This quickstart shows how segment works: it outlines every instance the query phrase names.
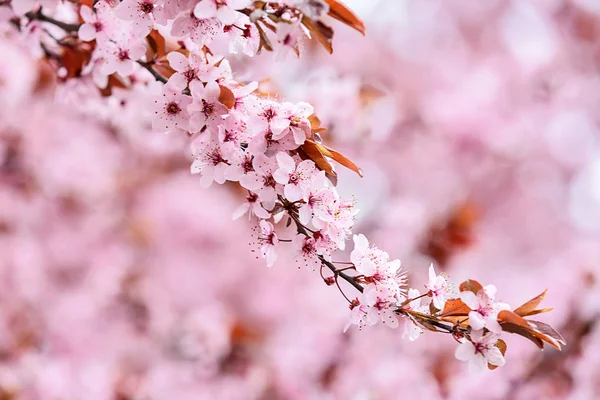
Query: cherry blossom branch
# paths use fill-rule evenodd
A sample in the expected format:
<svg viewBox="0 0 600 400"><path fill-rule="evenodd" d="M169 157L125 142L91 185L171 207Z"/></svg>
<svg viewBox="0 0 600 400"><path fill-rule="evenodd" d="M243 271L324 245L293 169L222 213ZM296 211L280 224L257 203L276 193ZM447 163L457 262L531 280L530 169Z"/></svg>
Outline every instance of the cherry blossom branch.
<svg viewBox="0 0 600 400"><path fill-rule="evenodd" d="M67 32L74 32L78 31L81 25L77 24L66 23L55 19L46 15L42 11L41 7L36 11L31 11L25 14L25 17L32 21L37 20L37 21L46 22L54 25L62 29Z"/></svg>

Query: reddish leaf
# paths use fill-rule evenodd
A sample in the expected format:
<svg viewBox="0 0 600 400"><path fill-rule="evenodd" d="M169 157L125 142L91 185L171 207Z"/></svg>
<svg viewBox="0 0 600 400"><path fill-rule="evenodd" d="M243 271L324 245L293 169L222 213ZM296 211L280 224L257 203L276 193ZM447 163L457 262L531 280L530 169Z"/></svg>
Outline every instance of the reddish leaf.
<svg viewBox="0 0 600 400"><path fill-rule="evenodd" d="M472 293L476 294L481 290L483 290L483 286L477 281L473 280L467 280L460 284L459 288L460 292L469 291L474 292Z"/></svg>
<svg viewBox="0 0 600 400"><path fill-rule="evenodd" d="M543 349L543 341L539 338L533 335L529 326L526 320L516 314L506 310L502 310L498 315L498 320L503 330L510 333L514 333L522 336L530 340L536 344L540 349Z"/></svg>
<svg viewBox="0 0 600 400"><path fill-rule="evenodd" d="M321 146L327 150L329 154L325 154L332 158L339 163L349 169L357 173L361 177L363 177L363 171L355 164L349 159L337 151L325 146Z"/></svg>
<svg viewBox="0 0 600 400"><path fill-rule="evenodd" d="M148 35L146 39L148 43L149 47L146 54L148 61L153 59L158 58L165 56L166 52L166 43L165 39L157 30L153 29Z"/></svg>
<svg viewBox="0 0 600 400"><path fill-rule="evenodd" d="M259 53L262 48L264 48L268 51L273 51L273 48L271 43L266 33L262 27L257 23L255 23L255 25L259 33L260 40L259 45L258 51Z"/></svg>
<svg viewBox="0 0 600 400"><path fill-rule="evenodd" d="M236 100L235 96L231 90L225 86L219 85L220 89L219 101L223 104L229 109L233 108L236 104Z"/></svg>
<svg viewBox="0 0 600 400"><path fill-rule="evenodd" d="M529 324L534 330L536 332L545 337L547 339L543 339L552 345L559 350L561 349L561 345L566 345L565 339L554 329L549 325L539 321L535 321L529 320Z"/></svg>
<svg viewBox="0 0 600 400"><path fill-rule="evenodd" d="M504 357L505 355L507 350L507 346L506 342L499 338L495 345L501 352ZM488 364L488 369L493 370L497 368L498 367L489 363Z"/></svg>
<svg viewBox="0 0 600 400"><path fill-rule="evenodd" d="M503 310L498 315L498 320L503 330L512 333L518 334L531 340L539 347L543 349L543 341L547 342L558 350L561 350L561 345L567 344L561 335L548 325L544 323L536 321L528 321L517 314L507 310Z"/></svg>
<svg viewBox="0 0 600 400"><path fill-rule="evenodd" d="M327 51L330 55L333 51L332 40L334 32L330 27L324 24L320 21L314 21L308 18L303 16L302 22L309 31L313 32L316 38Z"/></svg>
<svg viewBox="0 0 600 400"><path fill-rule="evenodd" d="M539 295L532 299L527 302L513 311L520 316L526 316L530 315L536 311L536 308L541 302L544 298L547 292L547 289Z"/></svg>
<svg viewBox="0 0 600 400"><path fill-rule="evenodd" d="M448 299L445 304L444 309L440 315L441 317L460 316L467 316L472 311L467 305L463 303L461 299Z"/></svg>
<svg viewBox="0 0 600 400"><path fill-rule="evenodd" d="M125 83L119 78L119 76L115 73L108 77L108 82L107 86L103 89L99 89L102 96L107 97L111 95L112 93L112 89L115 88L124 88L126 87Z"/></svg>
<svg viewBox="0 0 600 400"><path fill-rule="evenodd" d="M302 149L309 159L313 160L319 169L323 170L332 175L336 175L333 170L333 166L326 160L322 153L319 145L311 140L306 140L304 144L300 147Z"/></svg>
<svg viewBox="0 0 600 400"><path fill-rule="evenodd" d="M87 46L81 48L69 47L65 47L62 57L62 61L63 65L67 71L67 74L65 78L71 78L80 77L83 66L87 64L91 58L91 47Z"/></svg>
<svg viewBox="0 0 600 400"><path fill-rule="evenodd" d="M332 17L340 21L358 31L364 35L365 33L365 25L354 13L338 0L325 0L329 5L330 9L328 14Z"/></svg>

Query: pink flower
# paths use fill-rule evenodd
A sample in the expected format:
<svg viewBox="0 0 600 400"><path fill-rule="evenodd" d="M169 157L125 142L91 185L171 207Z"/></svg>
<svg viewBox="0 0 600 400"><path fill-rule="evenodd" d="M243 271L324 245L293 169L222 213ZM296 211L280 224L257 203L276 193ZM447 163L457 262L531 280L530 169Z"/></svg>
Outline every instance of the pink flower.
<svg viewBox="0 0 600 400"><path fill-rule="evenodd" d="M311 132L311 126L308 117L314 113L314 108L309 103L301 102L295 105L288 103L284 103L284 111L283 113L289 121L288 126L283 129L280 133L273 135L273 139L277 140L290 133L292 134L296 144L301 145L305 142L306 138Z"/></svg>
<svg viewBox="0 0 600 400"><path fill-rule="evenodd" d="M187 131L189 123L189 115L186 108L192 103L190 96L182 94L183 87L178 87L170 83L163 86L161 96L155 100L154 115L152 122L152 127L155 132L183 132Z"/></svg>
<svg viewBox="0 0 600 400"><path fill-rule="evenodd" d="M169 82L174 81L180 86L187 87L193 81L203 81L205 82L216 81L218 74L217 68L212 65L206 63L201 57L191 52L189 58L178 52L174 51L169 53L167 56L170 66L177 72L169 78Z"/></svg>
<svg viewBox="0 0 600 400"><path fill-rule="evenodd" d="M432 296L433 305L439 310L443 310L445 304L447 299L447 281L445 277L441 275L436 276L433 264L431 264L429 270L429 282L425 286L429 291L431 298Z"/></svg>
<svg viewBox="0 0 600 400"><path fill-rule="evenodd" d="M260 42L260 37L259 32L255 25L250 23L243 23L249 19L242 14L238 15L245 18L240 23L236 23L236 26L231 25L225 26L225 31L229 36L229 52L233 54L243 53L250 57L254 56L258 50ZM241 30L235 27L238 25L244 26Z"/></svg>
<svg viewBox="0 0 600 400"><path fill-rule="evenodd" d="M499 367L505 365L505 360L499 348L495 346L500 336L490 332L484 335L482 331L471 331L471 341L464 339L455 352L455 357L460 360L469 362L469 369L473 372L482 371L486 369L488 363Z"/></svg>
<svg viewBox="0 0 600 400"><path fill-rule="evenodd" d="M320 230L322 234L329 236L331 240L335 242L339 249L343 250L345 247L345 243L347 236L351 234L351 229L354 223L355 216L358 212L354 205L354 201L347 201L337 201L329 206L325 214L316 216L313 220L313 225Z"/></svg>
<svg viewBox="0 0 600 400"><path fill-rule="evenodd" d="M248 212L248 219L250 220L253 214L261 219L265 219L270 218L271 214L263 208L259 201L259 198L257 194L250 192L248 196L246 196L246 202L234 211L233 216L234 220L239 218Z"/></svg>
<svg viewBox="0 0 600 400"><path fill-rule="evenodd" d="M194 15L199 19L204 19L216 17L218 19L225 25L229 25L235 22L238 14L237 10L245 8L250 5L250 0L202 0L194 7Z"/></svg>
<svg viewBox="0 0 600 400"><path fill-rule="evenodd" d="M294 261L298 264L302 263L313 270L320 267L321 263L318 252L317 248L317 244L315 239L301 234L297 234L292 240L292 246L295 248L297 255Z"/></svg>
<svg viewBox="0 0 600 400"><path fill-rule="evenodd" d="M303 199L305 203L299 207L299 219L302 224L307 225L312 221L313 215L326 215L327 211L327 208L337 200L337 193L330 187L324 171L318 171L313 177L310 186Z"/></svg>
<svg viewBox="0 0 600 400"><path fill-rule="evenodd" d="M419 338L423 331L420 327L409 318L406 318L404 329L403 337L407 336L410 341L414 341ZM405 309L423 313L427 314L429 311L428 304L422 304L422 297L412 301L403 307ZM420 297L420 292L416 289L408 289L408 299Z"/></svg>
<svg viewBox="0 0 600 400"><path fill-rule="evenodd" d="M271 267L277 259L277 254L274 247L278 244L279 240L272 224L262 219L259 224L261 230L259 240L262 244L261 249L261 253L262 257L266 259L268 267Z"/></svg>
<svg viewBox="0 0 600 400"><path fill-rule="evenodd" d="M199 46L202 46L210 44L215 36L222 31L222 23L216 18L200 19L196 17L192 11L184 14L177 18L173 23L171 33L175 37L182 37L189 36L193 43Z"/></svg>
<svg viewBox="0 0 600 400"><path fill-rule="evenodd" d="M273 176L274 173L277 168L277 163L274 159L270 158L263 154L257 154L254 158L252 164L254 171L249 172L239 179L241 186L258 194L261 202L263 202L267 209L271 209L274 205L277 198L278 191L277 184Z"/></svg>
<svg viewBox="0 0 600 400"><path fill-rule="evenodd" d="M387 326L391 328L396 328L399 324L397 315L394 311L397 307L397 300L393 293L388 292L385 288L379 287L375 285L368 285L365 289L364 295L367 300L367 304L374 310L381 321Z"/></svg>
<svg viewBox="0 0 600 400"><path fill-rule="evenodd" d="M284 130L289 127L290 122L285 113L279 104L272 101L260 99L254 96L249 96L246 101L246 106L250 115L248 122L249 128L257 133L270 131L271 135L271 140L277 140L283 137L281 134Z"/></svg>
<svg viewBox="0 0 600 400"><path fill-rule="evenodd" d="M314 162L310 160L304 160L297 165L292 157L288 154L283 152L279 152L276 157L279 168L274 172L273 176L276 181L284 186L284 194L287 199L292 202L298 201L304 197L304 194L310 184L311 179L315 172Z"/></svg>
<svg viewBox="0 0 600 400"><path fill-rule="evenodd" d="M352 301L350 305L351 313L350 319L347 323L344 328L344 333L348 330L351 325L357 325L361 329L365 326L373 326L378 322L379 318L376 310L368 305L364 301L364 296L365 295L361 294L361 298L363 298L363 303L358 298Z"/></svg>
<svg viewBox="0 0 600 400"><path fill-rule="evenodd" d="M90 41L95 40L102 41L106 40L107 34L111 28L110 19L108 15L106 15L106 7L96 7L93 9L85 5L82 5L80 11L81 16L84 22L80 27L78 33L79 38L84 41ZM103 2L98 4L104 4Z"/></svg>
<svg viewBox="0 0 600 400"><path fill-rule="evenodd" d="M117 7L115 12L118 17L126 21L133 21L133 34L137 37L145 37L152 29L155 22L161 25L166 25L166 19L162 7L163 0L123 0Z"/></svg>
<svg viewBox="0 0 600 400"><path fill-rule="evenodd" d="M100 71L105 75L110 75L116 72L122 76L127 76L133 73L136 67L136 61L144 56L146 49L144 45L137 40L129 38L129 39L122 38L115 41L105 42L106 46L103 49L104 61Z"/></svg>
<svg viewBox="0 0 600 400"><path fill-rule="evenodd" d="M227 108L219 101L220 91L219 85L215 82L210 82L205 85L199 81L195 80L190 83L190 89L194 100L188 109L191 114L190 125L190 131L194 133L201 131L205 126L209 131L216 132L219 125L223 123L223 116L227 114Z"/></svg>
<svg viewBox="0 0 600 400"><path fill-rule="evenodd" d="M200 183L202 187L209 187L213 181L221 184L225 182L225 172L229 165L229 163L224 154L218 142L214 137L210 137L208 140L203 137L198 140L199 144L194 143L194 147L198 147L194 150L195 158L191 166L191 174L201 174L201 178Z"/></svg>
<svg viewBox="0 0 600 400"><path fill-rule="evenodd" d="M467 306L473 310L469 314L469 323L472 329L481 331L484 327L493 332L498 334L502 333L502 329L497 320L497 316L500 311L510 309L510 305L503 303L494 303L494 298L497 290L494 285L487 285L475 295L472 291L466 291L461 293L461 299Z"/></svg>

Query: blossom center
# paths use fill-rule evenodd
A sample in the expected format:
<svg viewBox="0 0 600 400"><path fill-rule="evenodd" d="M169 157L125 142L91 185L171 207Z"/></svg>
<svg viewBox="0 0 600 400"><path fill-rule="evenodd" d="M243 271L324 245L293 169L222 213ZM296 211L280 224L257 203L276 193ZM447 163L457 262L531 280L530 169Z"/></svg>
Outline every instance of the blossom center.
<svg viewBox="0 0 600 400"><path fill-rule="evenodd" d="M171 115L177 115L181 110L181 109L177 103L175 102L169 102L166 108L167 113Z"/></svg>

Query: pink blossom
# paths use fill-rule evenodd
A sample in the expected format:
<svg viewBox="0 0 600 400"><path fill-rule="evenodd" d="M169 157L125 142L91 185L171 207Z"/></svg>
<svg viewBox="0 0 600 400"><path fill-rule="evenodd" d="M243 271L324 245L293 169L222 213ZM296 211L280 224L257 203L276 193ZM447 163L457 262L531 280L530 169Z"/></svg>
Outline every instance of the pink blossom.
<svg viewBox="0 0 600 400"><path fill-rule="evenodd" d="M297 165L292 157L286 153L280 151L276 156L279 168L274 172L273 176L276 182L284 185L284 195L289 201L294 202L303 198L306 191L315 172L315 166L313 161L309 160L304 160Z"/></svg>
<svg viewBox="0 0 600 400"><path fill-rule="evenodd" d="M246 7L250 4L250 0L202 0L194 7L194 14L197 18L202 19L212 18L215 17L220 20L223 24L227 25L232 24L236 20L238 12L236 10L242 9Z"/></svg>
<svg viewBox="0 0 600 400"><path fill-rule="evenodd" d="M190 83L190 88L193 98L193 102L188 109L191 115L190 122L190 131L195 133L200 131L205 127L210 132L217 132L218 127L223 121L223 116L227 114L227 108L219 101L220 91L219 85L215 82L210 82L205 85L199 81L195 80Z"/></svg>
<svg viewBox="0 0 600 400"><path fill-rule="evenodd" d="M301 264L305 265L311 269L315 270L321 265L321 261L319 257L316 241L314 238L305 236L306 235L297 234L292 240L292 246L294 247L297 254L295 261L297 264Z"/></svg>
<svg viewBox="0 0 600 400"><path fill-rule="evenodd" d="M503 303L495 303L494 298L497 290L494 285L487 285L475 295L472 291L462 291L460 298L467 306L473 310L469 314L469 323L473 330L480 330L486 328L494 333L498 334L502 333L502 329L497 320L498 313L502 310L510 310L510 305Z"/></svg>
<svg viewBox="0 0 600 400"><path fill-rule="evenodd" d="M206 63L201 57L196 54L192 53L187 57L178 52L170 52L167 56L170 66L177 72L169 78L169 82L176 81L176 84L180 86L183 85L184 88L189 86L192 81L201 81L205 82L216 81L219 74L217 68L212 65Z"/></svg>
<svg viewBox="0 0 600 400"><path fill-rule="evenodd" d="M78 35L81 40L88 41L96 40L101 41L105 40L112 27L110 17L104 6L97 6L93 9L85 5L82 5L80 10L81 16L84 22L79 29Z"/></svg>
<svg viewBox="0 0 600 400"><path fill-rule="evenodd" d="M211 134L206 138L202 137L194 143L194 153L195 157L191 167L192 174L201 174L200 184L204 187L209 187L213 181L221 184L225 182L225 172L230 165L222 150L218 141Z"/></svg>
<svg viewBox="0 0 600 400"><path fill-rule="evenodd" d="M279 240L272 224L262 219L259 224L260 228L260 235L259 240L262 245L261 248L261 253L262 257L266 259L267 265L269 268L274 264L277 258L277 254L275 250L275 246L279 243Z"/></svg>
<svg viewBox="0 0 600 400"><path fill-rule="evenodd" d="M307 226L312 221L313 215L318 216L323 216L327 214L327 208L337 200L337 193L329 185L324 171L319 171L313 175L311 183L304 196L304 203L300 206L298 211L300 222Z"/></svg>
<svg viewBox="0 0 600 400"><path fill-rule="evenodd" d="M283 129L280 133L273 135L273 139L278 140L290 132L293 136L294 140L296 144L301 145L304 143L308 135L312 132L310 123L308 117L314 113L314 108L308 103L302 102L294 105L289 103L283 103L283 113L289 121L288 126Z"/></svg>
<svg viewBox="0 0 600 400"><path fill-rule="evenodd" d="M428 304L421 304L423 299L417 297L420 297L420 292L416 289L408 289L408 299L415 299L410 302L402 308L407 310L411 310L422 313L426 314L429 312L428 308ZM407 316L404 328L403 337L407 336L411 342L416 340L420 337L424 330L421 328L408 317Z"/></svg>
<svg viewBox="0 0 600 400"><path fill-rule="evenodd" d="M222 23L216 18L200 19L196 17L192 11L179 16L173 23L171 33L174 37L184 37L188 36L196 45L201 46L210 44L213 39L222 29Z"/></svg>
<svg viewBox="0 0 600 400"><path fill-rule="evenodd" d="M175 132L175 133L188 131L189 115L186 108L192 103L190 96L182 94L183 87L178 87L171 82L162 88L161 96L155 100L154 113L154 117L152 121L153 130L157 132Z"/></svg>
<svg viewBox="0 0 600 400"><path fill-rule="evenodd" d="M266 219L270 217L270 213L263 208L259 201L259 198L257 194L250 192L246 198L245 203L235 210L233 214L233 219L237 219L244 215L244 214L248 213L248 219L250 220L253 215L261 219Z"/></svg>
<svg viewBox="0 0 600 400"><path fill-rule="evenodd" d="M430 296L432 297L433 305L439 310L443 310L445 304L448 297L448 286L447 281L445 277L441 275L436 275L434 268L432 263L429 269L429 282L425 286L429 291Z"/></svg>
<svg viewBox="0 0 600 400"><path fill-rule="evenodd" d="M368 305L363 301L362 303L358 298L352 302L350 306L351 312L351 316L349 320L346 324L344 328L344 333L348 330L351 325L357 325L361 329L366 326L373 326L378 322L379 318L376 310ZM361 297L364 301L364 295L361 295Z"/></svg>
<svg viewBox="0 0 600 400"><path fill-rule="evenodd" d="M136 61L140 59L145 54L146 48L141 42L135 39L122 37L114 42L105 42L106 45L103 49L104 62L100 70L105 75L110 75L116 72L117 73L123 76L131 75L136 69Z"/></svg>
<svg viewBox="0 0 600 400"><path fill-rule="evenodd" d="M488 363L499 367L505 365L505 360L499 348L495 346L499 338L499 335L489 332L484 335L482 331L471 331L471 341L464 339L455 352L455 357L460 360L469 362L469 369L473 372L485 371Z"/></svg>
<svg viewBox="0 0 600 400"><path fill-rule="evenodd" d="M271 209L273 206L276 200L278 192L277 182L275 180L273 175L277 168L277 161L262 154L257 154L254 158L252 164L254 171L251 171L244 175L240 180L241 186L258 194L260 199L265 205L267 209Z"/></svg>
<svg viewBox="0 0 600 400"><path fill-rule="evenodd" d="M143 38L150 32L153 27L155 22L161 25L166 25L166 19L163 12L162 6L163 0L123 0L117 7L115 12L118 17L126 21L131 21L133 24L133 34L137 37Z"/></svg>

